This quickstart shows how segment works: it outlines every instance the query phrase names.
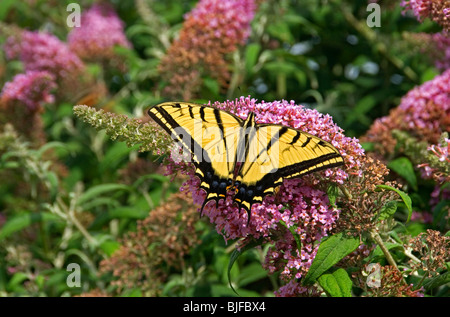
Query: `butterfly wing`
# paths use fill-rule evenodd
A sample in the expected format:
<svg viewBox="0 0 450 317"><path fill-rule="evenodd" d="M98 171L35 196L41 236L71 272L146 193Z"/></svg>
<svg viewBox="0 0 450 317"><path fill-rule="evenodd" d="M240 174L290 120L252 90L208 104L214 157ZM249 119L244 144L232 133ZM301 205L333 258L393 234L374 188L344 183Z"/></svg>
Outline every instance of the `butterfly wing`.
<svg viewBox="0 0 450 317"><path fill-rule="evenodd" d="M190 154L196 169L194 174L199 177L201 182L200 187L206 191L207 195L202 208L211 200L218 201L226 196L227 187L232 182L235 166L238 142L243 120L238 117L224 111L215 108L191 103L175 102L168 102L150 108L148 113L162 128L167 131L182 149Z"/></svg>
<svg viewBox="0 0 450 317"><path fill-rule="evenodd" d="M305 132L279 125L266 124L256 125L256 137L252 138L246 158L236 178L236 182L240 183L238 191L235 197L236 202L244 208L250 216L251 208L252 204L262 202L264 197L274 193L276 187L282 184L283 180L300 176L320 170L337 166L344 164L343 159L338 150L328 142Z"/></svg>

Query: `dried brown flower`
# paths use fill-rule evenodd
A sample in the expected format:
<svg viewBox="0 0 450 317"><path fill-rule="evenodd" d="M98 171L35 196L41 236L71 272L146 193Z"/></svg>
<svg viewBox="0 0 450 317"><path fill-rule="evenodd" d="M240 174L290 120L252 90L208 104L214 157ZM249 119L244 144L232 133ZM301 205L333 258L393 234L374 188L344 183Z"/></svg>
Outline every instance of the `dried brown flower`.
<svg viewBox="0 0 450 317"><path fill-rule="evenodd" d="M429 229L426 233L422 232L417 236L409 241L409 244L412 248L413 252L416 252L421 262L411 262L412 264L413 271L420 269L424 271L426 275L431 276L436 275L440 269L446 269L446 262L450 262L450 237L444 236L438 231Z"/></svg>
<svg viewBox="0 0 450 317"><path fill-rule="evenodd" d="M397 268L388 265L380 267L381 279L379 287L374 287L368 288L368 296L377 297L423 297L422 289L413 290L413 285L409 285L405 282L401 273Z"/></svg>
<svg viewBox="0 0 450 317"><path fill-rule="evenodd" d="M180 192L172 195L166 203L151 211L149 216L138 223L136 232L129 233L122 241L123 245L108 259L101 262L100 267L100 273L112 273L116 280L111 283L117 287L117 292L127 289L139 289L144 296L157 296L161 294L162 284L167 279L169 268L181 269L184 264L184 258L199 241L198 234L195 224L198 220L197 207L192 204L192 198L188 194Z"/></svg>
<svg viewBox="0 0 450 317"><path fill-rule="evenodd" d="M345 186L344 197L337 201L338 205L346 212L341 212L336 225L336 231L345 231L356 236L361 236L363 232L368 232L375 228L378 224L376 220L385 204L398 198L394 192L384 190L376 191L376 186L384 184L393 187L399 187L396 183L384 181L385 176L390 172L383 163L368 156L361 157L361 169L365 172L361 175L350 175L349 180L349 184Z"/></svg>

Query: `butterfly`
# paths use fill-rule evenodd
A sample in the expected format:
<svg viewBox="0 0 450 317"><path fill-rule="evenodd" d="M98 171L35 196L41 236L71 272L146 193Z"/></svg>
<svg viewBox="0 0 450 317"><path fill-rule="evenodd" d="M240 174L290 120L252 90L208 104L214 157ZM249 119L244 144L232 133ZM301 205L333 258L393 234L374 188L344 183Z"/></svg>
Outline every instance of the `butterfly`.
<svg viewBox="0 0 450 317"><path fill-rule="evenodd" d="M233 114L213 107L184 102L167 102L155 106L149 109L148 114L157 124L163 128L192 160L195 167L195 174L200 180L200 188L206 191L206 197L201 208L201 213L208 202L215 201L216 209L220 200L226 198L228 191L234 193L233 201L238 205L240 211L242 207L247 213L247 224L250 220L252 204L262 203L265 196L274 194L276 188L282 184L284 179L299 177L312 172L343 165L344 161L338 150L330 143L308 133L278 124L258 124L255 120L255 114L250 112L245 120Z"/></svg>

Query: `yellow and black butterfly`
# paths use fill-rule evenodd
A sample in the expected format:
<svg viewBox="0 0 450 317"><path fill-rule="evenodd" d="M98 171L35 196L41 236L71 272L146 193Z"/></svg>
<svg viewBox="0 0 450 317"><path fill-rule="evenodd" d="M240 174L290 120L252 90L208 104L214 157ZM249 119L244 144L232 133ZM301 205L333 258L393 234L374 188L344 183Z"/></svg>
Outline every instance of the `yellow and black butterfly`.
<svg viewBox="0 0 450 317"><path fill-rule="evenodd" d="M256 124L254 113L249 113L246 120L225 111L208 106L182 102L167 102L154 106L147 111L150 117L158 124L192 157L192 161L196 169L194 174L200 178L200 188L206 191L206 198L201 208L201 213L208 201L216 201L216 208L220 199L225 199L228 191L234 191L234 202L247 212L249 222L253 203L262 203L264 197L274 193L275 189L286 179L297 177L316 171L345 164L338 150L328 142L302 131L276 124Z"/></svg>

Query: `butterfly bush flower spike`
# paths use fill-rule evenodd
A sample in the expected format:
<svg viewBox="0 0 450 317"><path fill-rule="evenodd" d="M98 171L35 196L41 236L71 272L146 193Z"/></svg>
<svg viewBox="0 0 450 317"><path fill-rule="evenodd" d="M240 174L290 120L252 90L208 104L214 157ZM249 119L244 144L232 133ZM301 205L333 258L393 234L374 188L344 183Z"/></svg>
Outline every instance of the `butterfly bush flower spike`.
<svg viewBox="0 0 450 317"><path fill-rule="evenodd" d="M407 10L411 10L415 16L419 21L423 21L425 18L429 18L435 22L442 26L445 31L450 31L450 0L404 0L399 4Z"/></svg>
<svg viewBox="0 0 450 317"><path fill-rule="evenodd" d="M190 100L195 96L202 84L202 78L208 76L216 80L220 87L227 87L230 76L226 55L236 50L239 45L243 44L250 34L250 24L256 10L255 0L200 0L192 11L185 16L185 21L177 39L168 50L167 54L160 63L159 72L167 84L165 91L166 96L176 99Z"/></svg>
<svg viewBox="0 0 450 317"><path fill-rule="evenodd" d="M5 54L8 59L18 59L23 63L25 71L46 71L53 77L54 81L58 88L55 92L55 99L70 100L81 92L92 89L93 84L92 79L85 65L79 57L73 52L69 48L66 44L53 35L47 33L34 31L24 31L17 35L8 38L4 46Z"/></svg>
<svg viewBox="0 0 450 317"><path fill-rule="evenodd" d="M23 62L26 71L46 71L53 75L57 81L63 79L69 75L79 75L85 71L85 66L78 56L69 49L66 44L61 41L55 36L47 33L39 32L24 31L20 36L11 37L6 41L4 49L8 59L18 59Z"/></svg>
<svg viewBox="0 0 450 317"><path fill-rule="evenodd" d="M3 88L0 97L1 102L4 106L9 105L13 107L24 107L29 112L40 112L44 103L54 103L54 96L50 93L56 86L53 80L53 76L49 73L45 71L29 71L24 74L19 74L14 77L11 82L7 82Z"/></svg>
<svg viewBox="0 0 450 317"><path fill-rule="evenodd" d="M68 37L68 42L69 48L84 60L91 61L109 61L118 59L114 50L115 46L119 46L127 48L131 47L130 43L127 39L124 33L124 24L117 15L112 7L106 3L95 4L81 15L81 27L73 28Z"/></svg>
<svg viewBox="0 0 450 317"><path fill-rule="evenodd" d="M436 76L435 78L420 85L411 90L402 98L399 106L391 111L389 115L376 120L364 137L364 141L368 141L374 143L376 151L383 155L394 152L395 147L397 143L392 134L392 130L397 129L407 132L421 140L426 141L432 144L436 144L443 132L450 132L450 70L446 70L443 74Z"/></svg>

